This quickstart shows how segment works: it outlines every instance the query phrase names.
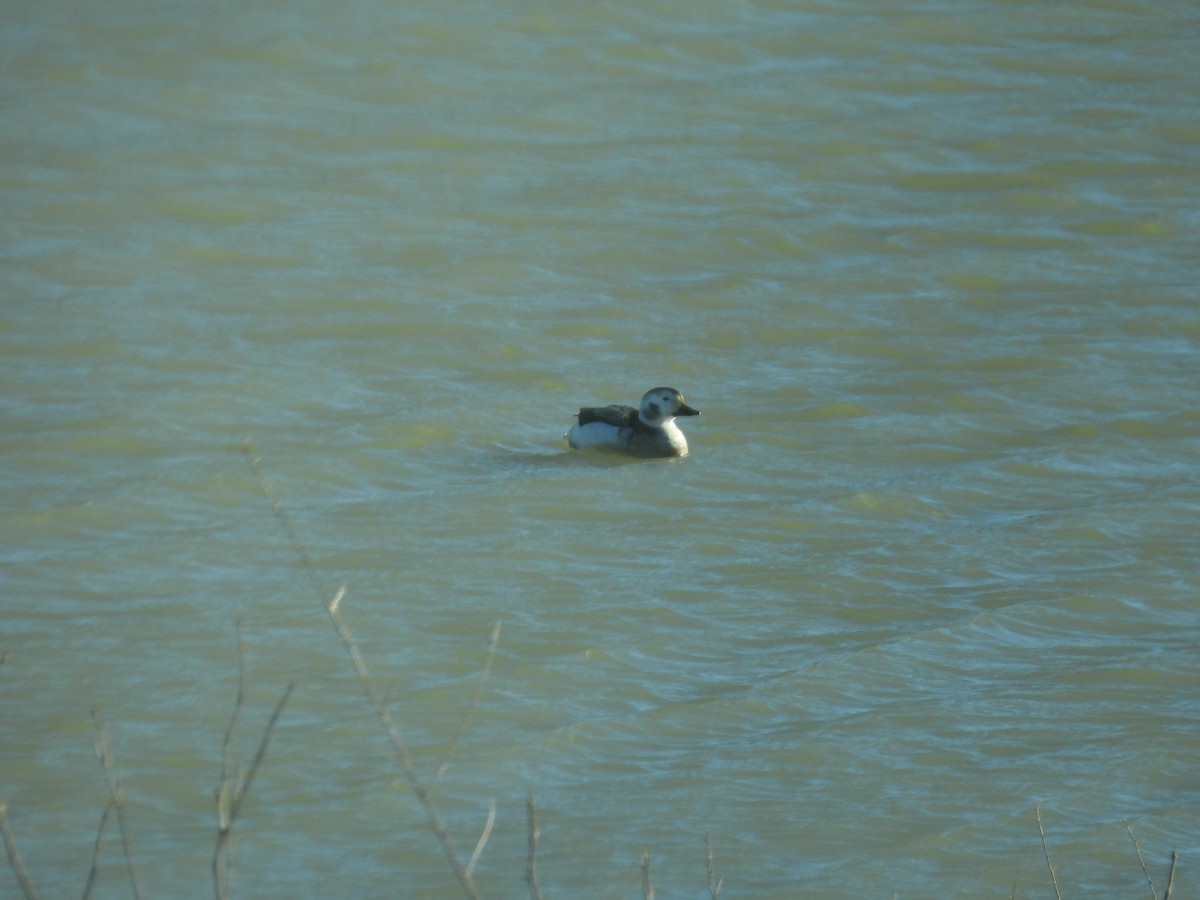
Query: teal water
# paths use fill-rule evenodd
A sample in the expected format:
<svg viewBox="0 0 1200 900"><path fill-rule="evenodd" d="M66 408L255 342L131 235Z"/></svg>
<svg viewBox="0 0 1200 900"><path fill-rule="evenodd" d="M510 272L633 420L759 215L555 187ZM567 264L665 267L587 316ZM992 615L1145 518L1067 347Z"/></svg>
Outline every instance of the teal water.
<svg viewBox="0 0 1200 900"><path fill-rule="evenodd" d="M235 896L460 896L320 603L345 583L340 610L427 780L445 759L477 683L495 622L502 630L487 682L434 796L465 858L496 803L495 824L474 874L484 897L525 897L526 793L538 796L540 881L546 896L640 897L642 851L651 849L657 897L707 897L703 835L711 832L723 897L1052 896L1033 808L1038 802L1063 896L1132 897L1147 890L1127 820L1162 896L1170 851L1181 853L1172 897L1200 897L1200 623L1195 521L1200 510L1200 17L1191 3L799 2L166 5L117 0L101 4L10 4L0 28L0 478L0 798L29 875L43 897L82 893L108 788L93 753L92 709L104 719L123 785L134 862L148 897L208 895L222 742L239 678L235 616L242 619L249 693L234 750L244 765L284 684L297 681L237 827ZM561 438L580 404L631 403L656 384L677 386L704 415L687 423L689 459L627 463L568 452ZM319 597L242 454L247 438L315 569ZM129 896L115 823L108 824L94 897ZM0 896L19 891L4 868Z"/></svg>

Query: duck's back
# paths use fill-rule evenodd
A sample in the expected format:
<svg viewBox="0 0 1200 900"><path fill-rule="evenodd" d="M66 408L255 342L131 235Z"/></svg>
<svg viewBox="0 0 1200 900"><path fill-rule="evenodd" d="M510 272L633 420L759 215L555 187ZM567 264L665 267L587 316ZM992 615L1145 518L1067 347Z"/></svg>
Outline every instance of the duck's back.
<svg viewBox="0 0 1200 900"><path fill-rule="evenodd" d="M633 407L622 405L609 405L602 407L581 408L578 415L578 422L580 426L596 423L600 423L618 428L634 428L638 421L638 411Z"/></svg>

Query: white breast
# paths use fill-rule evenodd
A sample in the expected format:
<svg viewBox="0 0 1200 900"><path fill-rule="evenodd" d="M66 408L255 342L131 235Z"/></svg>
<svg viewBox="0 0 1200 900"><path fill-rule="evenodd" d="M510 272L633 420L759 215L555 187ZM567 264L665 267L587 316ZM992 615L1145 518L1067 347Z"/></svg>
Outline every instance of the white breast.
<svg viewBox="0 0 1200 900"><path fill-rule="evenodd" d="M621 429L615 426L599 422L593 422L582 426L577 424L571 427L567 434L569 446L574 449L583 449L591 447L602 447L619 448L623 445L620 439Z"/></svg>
<svg viewBox="0 0 1200 900"><path fill-rule="evenodd" d="M679 456L684 456L688 455L688 445L684 434L675 423L675 419L671 419L665 423L662 430L665 432L671 444L677 451Z"/></svg>

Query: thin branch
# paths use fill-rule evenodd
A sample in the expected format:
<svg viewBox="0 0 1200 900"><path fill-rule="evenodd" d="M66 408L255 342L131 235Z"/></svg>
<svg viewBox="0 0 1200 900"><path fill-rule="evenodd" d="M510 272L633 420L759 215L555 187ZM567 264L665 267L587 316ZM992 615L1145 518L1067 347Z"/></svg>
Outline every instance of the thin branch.
<svg viewBox="0 0 1200 900"><path fill-rule="evenodd" d="M495 799L489 800L489 814L483 830L466 868L467 875L471 876L487 842L495 823L496 809Z"/></svg>
<svg viewBox="0 0 1200 900"><path fill-rule="evenodd" d="M266 755L274 731L285 706L296 685L294 680L288 682L271 714L265 727L255 754L236 794L231 812L231 821L236 819L258 771Z"/></svg>
<svg viewBox="0 0 1200 900"><path fill-rule="evenodd" d="M335 609L340 596L331 603L325 600L325 590L320 581L314 565L304 548L290 520L279 501L274 494L261 470L260 460L253 455L253 448L248 439L242 445L242 451L263 493L271 506L277 520L284 531L294 552L304 568L315 592L327 609L332 605Z"/></svg>
<svg viewBox="0 0 1200 900"><path fill-rule="evenodd" d="M643 850L642 861L642 877L644 900L654 900L655 893L651 883L651 863L652 855L649 849Z"/></svg>
<svg viewBox="0 0 1200 900"><path fill-rule="evenodd" d="M339 604L345 593L344 584L330 600L325 599L327 595L317 575L315 567L300 541L283 506L274 495L263 474L258 459L252 455L252 449L248 441L243 446L243 452L261 489L289 540L293 551L305 569L315 593L328 614L352 661L359 683L370 705L383 726L392 747L395 759L425 813L430 828L439 842L450 866L469 900L478 900L479 895L471 874L464 865L436 806L429 788L418 776L413 759L393 719L372 685L368 671L357 644L339 612Z"/></svg>
<svg viewBox="0 0 1200 900"><path fill-rule="evenodd" d="M6 805L0 801L0 829L6 849L10 865L24 894L26 900L37 900L38 896L31 882L25 869L16 845L6 813Z"/></svg>
<svg viewBox="0 0 1200 900"><path fill-rule="evenodd" d="M246 683L245 644L243 636L241 616L236 616L234 621L237 640L238 660L238 677L234 708L224 733L222 744L222 763L220 784L222 789L232 784L233 778L231 774L232 766L233 738L240 715L245 703Z"/></svg>
<svg viewBox="0 0 1200 900"><path fill-rule="evenodd" d="M526 879L529 889L531 900L542 900L537 876L536 859L537 843L540 835L540 831L536 821L536 806L534 794L530 790L527 799L528 841L528 850L526 870Z"/></svg>
<svg viewBox="0 0 1200 900"><path fill-rule="evenodd" d="M234 708L223 738L221 775L216 794L218 822L217 836L211 865L214 881L214 889L217 900L225 900L229 896L231 868L229 858L234 825L238 819L241 807L264 759L279 718L295 687L295 680L288 683L265 725L257 750L245 774L239 777L234 775L232 757L234 732L245 702L246 690L245 648L240 619L235 619L238 639L239 676Z"/></svg>
<svg viewBox="0 0 1200 900"><path fill-rule="evenodd" d="M712 900L718 900L720 891L723 884L723 878L715 878L714 857L711 836L711 830L705 834L706 867L708 886Z"/></svg>
<svg viewBox="0 0 1200 900"><path fill-rule="evenodd" d="M1163 900L1170 900L1178 856L1178 852L1173 850L1171 856L1171 863L1169 871L1167 888L1166 886Z"/></svg>
<svg viewBox="0 0 1200 900"><path fill-rule="evenodd" d="M457 850L434 802L429 788L420 780L409 750L388 710L383 705L370 680L369 674L353 636L335 609L329 609L331 619L353 662L359 682L369 703L382 724L393 748L393 754L413 792L425 812L427 820L464 892L470 900L478 900L479 895L471 875L462 863Z"/></svg>
<svg viewBox="0 0 1200 900"><path fill-rule="evenodd" d="M132 857L131 841L124 811L124 800L119 773L115 767L107 734L98 713L93 709L92 714L97 733L94 749L104 771L109 785L111 799L115 810L124 855L132 889L136 900L141 900L143 895Z"/></svg>
<svg viewBox="0 0 1200 900"><path fill-rule="evenodd" d="M1157 900L1157 893L1139 845L1131 829L1127 818L1123 818L1123 824L1134 845L1136 854L1147 882L1152 900Z"/></svg>
<svg viewBox="0 0 1200 900"><path fill-rule="evenodd" d="M1057 900L1062 900L1062 896L1059 890L1055 873L1048 850L1045 832L1042 825L1040 814L1040 803L1035 805L1035 817L1037 821L1045 858L1051 876L1052 882Z"/></svg>
<svg viewBox="0 0 1200 900"><path fill-rule="evenodd" d="M216 795L218 826L211 866L214 890L217 900L223 900L227 897L230 865L228 843L232 837L233 817L231 813L232 805L232 795L236 792L235 778L233 774L233 739L236 727L245 700L245 661L240 616L235 621L238 643L238 679L234 707L223 736L221 770Z"/></svg>
<svg viewBox="0 0 1200 900"><path fill-rule="evenodd" d="M245 669L245 650L242 632L242 621L240 617L235 617L235 628L237 635L238 663L238 679L234 707L223 736L221 771L216 795L218 816L218 849L221 842L221 836L231 828L230 804L231 794L235 789L232 758L234 733L245 701L246 676ZM216 868L218 854L214 854L214 872ZM218 887L218 895L223 893Z"/></svg>
<svg viewBox="0 0 1200 900"><path fill-rule="evenodd" d="M111 799L106 806L102 815L94 843L92 861L82 897L82 900L89 898L99 874L99 858L103 843L104 832L109 818L116 806Z"/></svg>
<svg viewBox="0 0 1200 900"><path fill-rule="evenodd" d="M466 731L472 714L477 706L490 672L496 653L501 627L501 621L497 619L492 632L484 664L479 675L474 692L465 710L457 731L451 741L442 761L431 780L431 787L437 784L449 767L451 760L457 749L458 745Z"/></svg>

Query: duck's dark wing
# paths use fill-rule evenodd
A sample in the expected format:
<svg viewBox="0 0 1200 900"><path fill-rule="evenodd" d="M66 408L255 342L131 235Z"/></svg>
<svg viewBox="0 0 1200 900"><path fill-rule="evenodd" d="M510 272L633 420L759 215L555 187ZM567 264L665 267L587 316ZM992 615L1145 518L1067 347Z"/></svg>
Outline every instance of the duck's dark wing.
<svg viewBox="0 0 1200 900"><path fill-rule="evenodd" d="M617 405L589 408L581 408L578 414L578 421L581 426L596 422L602 423L621 428L633 428L639 422L637 409L629 406Z"/></svg>

